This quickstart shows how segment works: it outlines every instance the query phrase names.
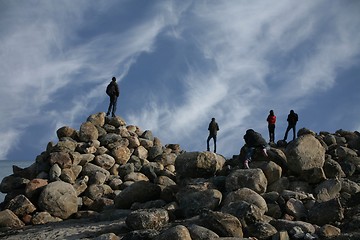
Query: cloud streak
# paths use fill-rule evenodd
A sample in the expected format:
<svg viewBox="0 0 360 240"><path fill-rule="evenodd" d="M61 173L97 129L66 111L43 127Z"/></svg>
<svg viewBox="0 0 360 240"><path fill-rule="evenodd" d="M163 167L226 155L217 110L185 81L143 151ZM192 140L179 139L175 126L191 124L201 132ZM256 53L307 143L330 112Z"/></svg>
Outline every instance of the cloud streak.
<svg viewBox="0 0 360 240"><path fill-rule="evenodd" d="M31 1L20 7L12 3L6 3L5 12L0 18L0 81L3 86L0 90L0 111L6 115L0 119L0 139L6 139L0 146L0 159L6 159L24 135L31 133L32 125L48 126L39 133L42 145L47 138L56 140L55 130L64 125L76 127L95 110L106 108L104 89L111 76L117 76L121 86L128 86L122 96L128 96L122 113L129 124L135 124L145 129L150 129L166 143L178 142L186 150L205 150L208 123L213 116L220 124L218 147L225 156L236 154L243 143L242 136L247 128L253 128L267 134L265 119L269 109L279 110L278 123L284 125L287 111L293 108L303 112L312 105L310 100L319 93L331 91L335 85L340 83L339 74L353 65L360 52L360 34L357 30L360 22L356 9L360 5L349 0L344 4L338 2L316 1L305 1L300 4L294 1L280 0L275 3L263 1L181 1L161 1L141 7L137 1L126 2L110 1L103 2L73 1L48 2L34 8ZM129 96L133 97L139 92L147 93L137 97L143 105L132 103ZM131 79L134 69L140 69L138 81ZM128 13L137 11L136 17L131 18Z"/></svg>

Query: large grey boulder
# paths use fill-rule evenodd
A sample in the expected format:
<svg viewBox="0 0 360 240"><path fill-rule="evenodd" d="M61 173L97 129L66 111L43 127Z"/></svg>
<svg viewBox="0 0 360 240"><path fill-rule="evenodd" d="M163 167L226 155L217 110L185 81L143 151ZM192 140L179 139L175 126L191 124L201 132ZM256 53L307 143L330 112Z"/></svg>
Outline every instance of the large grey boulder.
<svg viewBox="0 0 360 240"><path fill-rule="evenodd" d="M23 195L21 194L10 200L11 201L7 204L6 208L9 209L18 216L22 217L23 216L33 213L36 209L36 207L32 204L30 200Z"/></svg>
<svg viewBox="0 0 360 240"><path fill-rule="evenodd" d="M79 137L80 141L85 142L89 142L92 140L97 140L98 138L98 131L94 124L90 122L86 122L82 124L81 124L79 133Z"/></svg>
<svg viewBox="0 0 360 240"><path fill-rule="evenodd" d="M295 227L299 227L305 233L315 233L315 228L311 223L300 221L293 221L282 219L274 219L270 221L270 224L275 227L278 231L288 231L288 232L294 228Z"/></svg>
<svg viewBox="0 0 360 240"><path fill-rule="evenodd" d="M140 181L132 184L126 188L117 195L114 200L114 203L117 208L126 208L124 209L130 208L133 203L138 202L143 203L141 202L146 202L152 200L158 199L160 197L161 189L158 185L145 181Z"/></svg>
<svg viewBox="0 0 360 240"><path fill-rule="evenodd" d="M290 143L286 148L286 155L288 163L288 168L293 172L305 178L309 177L309 170L318 169L323 167L325 160L325 149L322 145L317 138L310 134L306 134L301 136Z"/></svg>
<svg viewBox="0 0 360 240"><path fill-rule="evenodd" d="M105 113L103 112L98 112L100 113L90 115L87 119L88 122L90 122L96 126L100 126L100 127L104 126L105 122Z"/></svg>
<svg viewBox="0 0 360 240"><path fill-rule="evenodd" d="M243 188L247 188L251 189L260 194L266 192L267 186L267 179L265 175L261 169L257 168L255 169L242 169L236 170L230 173L226 179L226 189L228 192Z"/></svg>
<svg viewBox="0 0 360 240"><path fill-rule="evenodd" d="M316 199L319 202L325 202L329 200L333 199L339 196L341 189L341 183L339 180L335 179L329 179L324 181L315 187L314 191Z"/></svg>
<svg viewBox="0 0 360 240"><path fill-rule="evenodd" d="M177 176L179 179L186 178L208 178L214 176L217 171L221 170L221 169L225 162L225 159L221 156L211 152L186 152L181 154L176 158L175 165Z"/></svg>
<svg viewBox="0 0 360 240"><path fill-rule="evenodd" d="M6 210L0 212L0 228L5 227L13 229L24 227L25 225L11 210L7 209L4 209Z"/></svg>
<svg viewBox="0 0 360 240"><path fill-rule="evenodd" d="M77 212L78 208L78 203L77 194L75 190L71 184L60 181L58 181L47 184L41 193L38 201L38 205L40 209L48 212L53 216L58 217L62 219L68 219L72 214Z"/></svg>
<svg viewBox="0 0 360 240"><path fill-rule="evenodd" d="M136 230L147 229L153 229L158 230L162 228L163 226L169 222L169 215L167 211L167 210L159 208L160 209L142 209L136 210L130 213L127 217L125 221L127 225L130 229Z"/></svg>
<svg viewBox="0 0 360 240"><path fill-rule="evenodd" d="M265 200L261 195L254 191L248 188L242 188L237 190L236 190L227 194L223 202L222 201L222 206L227 206L231 204L232 203L239 201L244 201L254 205L261 209L263 215L268 210L266 201Z"/></svg>
<svg viewBox="0 0 360 240"><path fill-rule="evenodd" d="M344 209L341 204L339 200L340 199L333 199L326 202L323 202L315 204L309 211L308 216L308 221L312 223L316 224L320 226L327 224L333 223L337 221L341 221L344 217Z"/></svg>
<svg viewBox="0 0 360 240"><path fill-rule="evenodd" d="M267 162L263 161L255 161L251 163L251 167L254 168L259 168L262 170L266 177L269 185L275 182L281 178L282 174L282 169L279 165L272 161Z"/></svg>
<svg viewBox="0 0 360 240"><path fill-rule="evenodd" d="M276 228L271 225L271 224L264 222L258 222L246 227L246 231L248 234L249 235L257 238L258 239L271 239L271 237L275 235L277 232Z"/></svg>
<svg viewBox="0 0 360 240"><path fill-rule="evenodd" d="M197 240L214 239L219 238L219 235L217 234L213 231L209 229L195 224L190 224L192 225L187 226L187 228L190 234L192 240Z"/></svg>
<svg viewBox="0 0 360 240"><path fill-rule="evenodd" d="M222 212L230 214L236 217L240 220L242 226L245 227L264 220L264 216L263 212L260 208L253 204L243 201L236 201L222 207L221 210Z"/></svg>
<svg viewBox="0 0 360 240"><path fill-rule="evenodd" d="M222 193L216 189L199 190L193 189L182 189L175 195L178 200L180 208L182 209L186 217L191 217L199 214L203 209L207 209L214 210L220 205L222 198Z"/></svg>
<svg viewBox="0 0 360 240"><path fill-rule="evenodd" d="M177 225L175 226L170 228L163 231L157 236L153 239L156 240L170 240L168 239L175 240L193 240L188 229L185 226L181 225Z"/></svg>
<svg viewBox="0 0 360 240"><path fill-rule="evenodd" d="M243 233L242 226L239 220L234 216L233 215L221 212L213 211L205 211L200 215L201 225L206 228L211 230L221 237L234 237L241 238L243 237Z"/></svg>

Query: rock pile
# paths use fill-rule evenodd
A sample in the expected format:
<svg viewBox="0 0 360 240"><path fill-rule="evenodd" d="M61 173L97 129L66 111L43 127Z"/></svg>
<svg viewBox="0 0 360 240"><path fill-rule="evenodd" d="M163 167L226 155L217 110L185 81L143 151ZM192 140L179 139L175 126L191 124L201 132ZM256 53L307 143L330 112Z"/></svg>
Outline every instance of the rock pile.
<svg viewBox="0 0 360 240"><path fill-rule="evenodd" d="M297 139L289 143L281 141L271 147L268 158L256 153L249 169L242 169L243 147L238 155L226 160L223 156L210 152L184 152L177 143L164 145L149 130L143 131L137 126L127 125L121 117L107 118L103 112L89 116L79 131L67 126L58 129L57 134L59 139L57 143L49 143L45 151L37 157L35 163L24 169L13 166L13 174L3 179L0 185L0 192L7 193L0 214L0 227L13 229L73 219L87 219L105 218L115 220L123 217L125 227L108 233L100 232L88 238L107 239L187 239L191 240L220 238L227 239L335 239L359 239L360 217L360 137L359 133L340 130L335 133L321 132L317 134L307 129L299 130Z"/></svg>

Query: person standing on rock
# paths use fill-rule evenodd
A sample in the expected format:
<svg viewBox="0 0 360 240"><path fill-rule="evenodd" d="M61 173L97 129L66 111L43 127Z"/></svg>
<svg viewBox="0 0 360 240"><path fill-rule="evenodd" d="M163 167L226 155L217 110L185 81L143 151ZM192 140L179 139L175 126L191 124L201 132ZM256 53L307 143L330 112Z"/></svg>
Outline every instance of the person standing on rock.
<svg viewBox="0 0 360 240"><path fill-rule="evenodd" d="M270 112L267 118L268 126L269 136L270 140L269 141L270 143L274 143L275 141L275 130L276 116L274 115L274 111L272 110L270 110Z"/></svg>
<svg viewBox="0 0 360 240"><path fill-rule="evenodd" d="M252 129L247 129L245 136L244 134L244 138L246 145L246 154L245 159L243 165L244 168L249 169L249 163L252 159L255 149L261 149L263 154L267 157L268 156L267 151L269 147L266 141L262 136L260 133L256 132Z"/></svg>
<svg viewBox="0 0 360 240"><path fill-rule="evenodd" d="M216 123L215 118L212 118L211 122L210 122L208 127L209 133L209 135L207 139L207 151L211 151L210 150L209 142L211 138L213 139L214 143L214 153L216 153L216 145L217 135L217 131L219 131L219 127L217 121Z"/></svg>
<svg viewBox="0 0 360 240"><path fill-rule="evenodd" d="M113 77L111 82L108 85L106 89L106 92L109 97L110 97L110 101L108 109L106 116L109 116L111 112L112 113L112 117L115 117L116 107L117 103L117 99L119 95L119 90L117 82L115 77Z"/></svg>
<svg viewBox="0 0 360 240"><path fill-rule="evenodd" d="M293 129L293 140L295 140L296 134L296 126L298 119L298 115L293 111L295 110L291 110L290 113L287 118L288 124L288 126L286 130L285 135L283 140L285 141L287 140L288 132L291 130L289 129Z"/></svg>

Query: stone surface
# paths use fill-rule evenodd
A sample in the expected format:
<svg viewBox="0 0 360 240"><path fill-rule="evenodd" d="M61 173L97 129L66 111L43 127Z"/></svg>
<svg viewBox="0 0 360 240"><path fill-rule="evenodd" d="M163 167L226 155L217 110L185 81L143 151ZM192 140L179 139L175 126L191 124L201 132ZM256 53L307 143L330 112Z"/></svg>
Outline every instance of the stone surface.
<svg viewBox="0 0 360 240"><path fill-rule="evenodd" d="M46 211L52 215L59 218L66 219L73 214L77 212L78 208L77 201L77 194L75 190L71 184L59 181L48 183L41 193L39 198L38 205L40 209Z"/></svg>

